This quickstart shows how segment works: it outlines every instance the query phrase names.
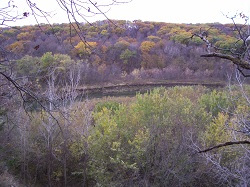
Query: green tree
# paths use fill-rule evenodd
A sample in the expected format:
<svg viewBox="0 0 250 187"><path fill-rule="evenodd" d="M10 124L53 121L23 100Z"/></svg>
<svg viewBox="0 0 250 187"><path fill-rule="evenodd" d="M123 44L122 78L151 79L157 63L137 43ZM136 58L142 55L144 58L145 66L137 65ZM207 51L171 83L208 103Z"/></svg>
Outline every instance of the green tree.
<svg viewBox="0 0 250 187"><path fill-rule="evenodd" d="M200 101L201 105L208 111L206 112L211 112L211 113L215 118L221 110L229 110L230 104L231 106L229 99L228 101L228 96L226 92L225 91L221 91L213 90L212 92L205 94L201 96Z"/></svg>
<svg viewBox="0 0 250 187"><path fill-rule="evenodd" d="M120 55L120 59L124 61L123 62L124 64L128 64L131 59L132 61L132 58L136 56L136 52L134 51L132 51L128 49L124 50Z"/></svg>
<svg viewBox="0 0 250 187"><path fill-rule="evenodd" d="M27 76L25 75L33 76L38 73L40 60L38 57L34 57L27 55L24 56L24 57L19 60L17 60L17 71L20 77L21 76Z"/></svg>

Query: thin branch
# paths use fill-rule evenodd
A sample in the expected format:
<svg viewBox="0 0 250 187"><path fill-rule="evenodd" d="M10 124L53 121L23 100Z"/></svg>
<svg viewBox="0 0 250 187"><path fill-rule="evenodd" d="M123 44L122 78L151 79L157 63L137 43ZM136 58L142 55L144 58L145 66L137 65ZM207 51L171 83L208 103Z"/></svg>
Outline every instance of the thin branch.
<svg viewBox="0 0 250 187"><path fill-rule="evenodd" d="M246 73L242 71L244 70L239 67L237 67L237 69L241 74L242 75L244 76L242 77L250 77L250 74L244 74Z"/></svg>
<svg viewBox="0 0 250 187"><path fill-rule="evenodd" d="M217 145L204 150L200 150L198 153L204 153L210 151L214 149L218 149L219 148L228 146L233 145L237 145L241 144L239 145L248 144L250 145L250 141L244 140L246 141L240 141L232 142L228 142L220 144Z"/></svg>
<svg viewBox="0 0 250 187"><path fill-rule="evenodd" d="M25 101L24 95L23 93L27 94L28 95L33 99L41 106L43 110L47 112L49 115L50 116L56 121L56 123L59 127L62 134L63 134L63 132L58 120L56 118L52 113L52 111L51 111L45 106L43 104L38 98L36 95L29 91L25 88L21 86L14 80L10 77L2 72L0 72L0 74L8 80L15 88L19 93L22 98L23 101ZM53 101L48 101L51 102ZM25 107L24 108L25 110Z"/></svg>

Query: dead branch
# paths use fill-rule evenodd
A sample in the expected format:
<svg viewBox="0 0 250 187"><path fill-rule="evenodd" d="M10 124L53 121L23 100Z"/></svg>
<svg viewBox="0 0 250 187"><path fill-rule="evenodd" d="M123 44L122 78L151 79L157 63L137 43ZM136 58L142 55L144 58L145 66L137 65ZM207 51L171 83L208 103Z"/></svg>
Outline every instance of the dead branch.
<svg viewBox="0 0 250 187"><path fill-rule="evenodd" d="M204 54L200 56L203 57L218 57L222 59L226 59L231 61L234 64L244 69L250 69L250 65L249 62L244 60L244 59L237 57L235 57L231 55L220 53L219 53L213 52L215 53Z"/></svg>
<svg viewBox="0 0 250 187"><path fill-rule="evenodd" d="M233 145L239 145L240 144L241 145L246 144L250 144L250 141L244 140L246 141L240 141L232 142L228 142L220 144L217 145L204 150L201 150L197 153L204 153L210 151L214 149L218 149L219 148L228 146Z"/></svg>
<svg viewBox="0 0 250 187"><path fill-rule="evenodd" d="M227 48L228 47L221 48L213 45L213 44L208 38L208 32L210 28L208 30L204 31L203 32L202 27L199 32L195 33L194 32L190 38L197 37L199 38L206 44L207 48L207 54L204 54L200 56L203 57L215 57L228 60L232 62L237 68L241 74L245 77L250 77L249 75L244 75L246 74L242 71L245 70L250 70L250 50L249 52L250 46L250 37L246 30L246 25L249 18L242 13L241 13L231 17L226 17L231 19L234 25L234 30L237 32L238 36L235 41L234 46ZM245 20L245 24L236 24L235 20L237 16L238 17ZM243 42L243 44L239 44L239 42Z"/></svg>

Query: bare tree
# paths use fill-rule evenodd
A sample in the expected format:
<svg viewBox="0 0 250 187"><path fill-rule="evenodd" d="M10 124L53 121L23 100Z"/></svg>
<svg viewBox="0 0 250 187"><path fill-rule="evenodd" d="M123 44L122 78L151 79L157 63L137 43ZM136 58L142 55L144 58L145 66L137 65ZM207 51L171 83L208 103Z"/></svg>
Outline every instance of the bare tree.
<svg viewBox="0 0 250 187"><path fill-rule="evenodd" d="M233 43L230 47L226 48L221 48L214 45L213 44L208 38L210 29L212 29L212 27L208 28L209 29L204 30L201 28L199 33L195 33L191 36L191 40L194 36L199 38L206 44L207 48L207 53L200 56L203 57L214 57L228 60L232 62L237 68L239 72L241 72L242 75L246 77L250 76L250 75L246 74L245 73L246 70L250 70L250 40L250 36L249 25L247 25L249 19L245 14L241 13L237 14L230 18L232 21L234 26L233 30L237 32L237 36L235 39L235 43ZM244 24L236 24L235 19L239 17L244 21Z"/></svg>
<svg viewBox="0 0 250 187"><path fill-rule="evenodd" d="M69 154L68 145L71 138L72 138L70 134L70 128L69 128L72 123L73 119L74 121L74 116L71 115L70 112L72 109L73 104L75 103L78 95L77 90L77 86L78 88L81 76L81 69L78 64L76 64L72 66L67 74L68 77L64 80L64 87L61 91L61 100L62 110L64 117L64 121L62 125L63 131L62 148L63 156L62 160L63 166L64 186L66 187L67 185L67 166L68 168L67 162L67 158Z"/></svg>

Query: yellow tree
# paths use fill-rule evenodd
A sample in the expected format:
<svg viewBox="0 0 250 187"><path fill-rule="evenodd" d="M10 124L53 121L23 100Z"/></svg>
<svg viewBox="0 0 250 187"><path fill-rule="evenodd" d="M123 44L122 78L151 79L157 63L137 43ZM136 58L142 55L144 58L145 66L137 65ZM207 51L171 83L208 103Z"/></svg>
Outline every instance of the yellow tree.
<svg viewBox="0 0 250 187"><path fill-rule="evenodd" d="M164 67L164 57L163 59L162 55L156 54L161 50L160 47L159 43L160 41L157 43L156 43L152 41L144 41L143 43L142 41L140 48L142 55L142 59L141 66L144 68L160 68Z"/></svg>
<svg viewBox="0 0 250 187"><path fill-rule="evenodd" d="M146 53L150 52L150 51L154 46L155 48L156 43L155 45L155 42L151 41L144 41L143 43L142 41L140 48L142 52L142 53Z"/></svg>
<svg viewBox="0 0 250 187"><path fill-rule="evenodd" d="M89 56L94 48L96 48L97 44L96 42L84 42L82 41L80 42L76 45L72 51L73 55L76 56L81 57L85 56Z"/></svg>
<svg viewBox="0 0 250 187"><path fill-rule="evenodd" d="M19 54L24 52L25 48L24 44L26 44L22 41L17 41L13 43L7 47L7 51L8 50L14 53L15 54Z"/></svg>

